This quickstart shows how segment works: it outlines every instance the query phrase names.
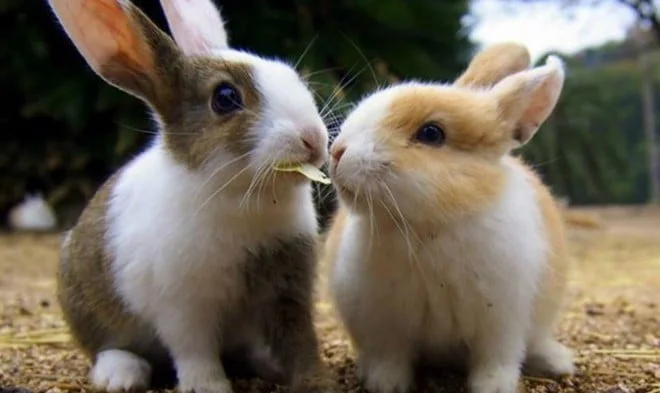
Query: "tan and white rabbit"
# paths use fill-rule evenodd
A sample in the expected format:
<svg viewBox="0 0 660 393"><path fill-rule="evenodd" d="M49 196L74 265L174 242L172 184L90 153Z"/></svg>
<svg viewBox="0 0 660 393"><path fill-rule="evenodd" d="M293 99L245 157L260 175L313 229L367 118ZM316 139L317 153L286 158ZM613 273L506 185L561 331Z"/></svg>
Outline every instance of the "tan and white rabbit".
<svg viewBox="0 0 660 393"><path fill-rule="evenodd" d="M534 373L564 374L573 373L572 352L553 337L553 328L564 300L568 260L561 219L551 195L533 171L520 160L510 155L510 151L527 143L556 106L564 81L563 63L556 57L549 57L545 65L530 69L528 51L518 44L504 43L489 48L475 58L464 74L453 84L406 82L376 92L361 101L348 116L331 148L330 172L341 204L327 237L325 255L332 270L331 287L338 312L358 353L358 368L368 390L380 393L407 392L413 384L415 365L430 360L469 368L468 387L471 393L515 393L523 363Z"/></svg>
<svg viewBox="0 0 660 393"><path fill-rule="evenodd" d="M58 278L59 301L76 342L94 362L89 376L96 387L110 391L148 388L152 377L173 365L181 392L226 393L233 391L225 369L235 365L234 361L221 362L220 357L246 361L257 368L252 372L309 392L321 360L313 324L313 283L316 268L315 241L317 226L309 181L296 173L276 173L271 169L277 162L306 163L320 167L327 157L327 132L311 93L291 65L229 48L222 18L211 0L160 0L175 40L157 28L137 7L124 0L48 0L51 7L69 37L92 69L109 83L145 101L153 111L159 131L151 146L128 162L101 187L63 241Z"/></svg>

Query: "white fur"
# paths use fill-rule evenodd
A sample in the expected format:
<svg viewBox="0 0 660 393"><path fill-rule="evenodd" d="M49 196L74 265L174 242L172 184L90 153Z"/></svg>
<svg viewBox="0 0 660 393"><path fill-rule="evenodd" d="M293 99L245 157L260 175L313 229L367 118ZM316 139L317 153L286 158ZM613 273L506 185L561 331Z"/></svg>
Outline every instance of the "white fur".
<svg viewBox="0 0 660 393"><path fill-rule="evenodd" d="M224 24L219 12L211 1L207 0L161 0L160 2L165 14L173 36L183 51L188 55L204 54L213 49L220 49L228 47L228 39Z"/></svg>
<svg viewBox="0 0 660 393"><path fill-rule="evenodd" d="M151 377L151 367L145 360L129 352L118 350L106 350L97 354L95 363L90 373L90 378L94 386L98 389L107 391L112 393L116 392L147 388Z"/></svg>
<svg viewBox="0 0 660 393"><path fill-rule="evenodd" d="M416 86L423 86L423 83L415 82L404 82L372 92L359 103L359 110L353 110L346 118L341 127L341 131L333 143L336 145L344 145L348 149L358 149L354 156L372 158L370 153L374 152L377 141L373 139L379 124L383 117L383 108L390 108L392 102L397 96L400 91L409 89ZM346 144L350 140L350 147Z"/></svg>
<svg viewBox="0 0 660 393"><path fill-rule="evenodd" d="M502 163L508 174L507 185L499 200L485 213L478 217L461 221L447 228L431 240L416 244L412 233L409 240L396 228L388 232L376 221L375 226L381 228L374 234L368 216L354 213L350 215L341 239L334 267L332 286L338 310L359 350L359 363L367 385L379 392L405 391L411 384L411 359L418 354L453 358L460 358L457 346L466 342L471 355L470 374L471 393L514 393L530 330L533 303L539 280L548 258L548 246L541 215L533 190L522 171L505 158ZM377 213L383 220L386 215Z"/></svg>
<svg viewBox="0 0 660 393"><path fill-rule="evenodd" d="M9 213L9 224L13 229L22 230L49 230L54 229L57 224L55 214L52 209L44 199L41 194L28 194L21 203L11 209Z"/></svg>
<svg viewBox="0 0 660 393"><path fill-rule="evenodd" d="M255 249L274 237L301 234L314 234L316 230L315 212L308 182L295 185L287 182L268 191L270 195L255 209L241 208L245 186L227 187L215 196L215 191L228 181L229 174L219 176L205 185L208 176L190 170L173 160L158 138L154 145L125 168L112 191L107 217L108 233L108 250L113 257L112 264L116 289L123 300L134 312L150 321L174 356L183 389L190 388L227 392L229 388L218 390L220 385L229 386L217 357L219 343L215 342L217 324L223 311L235 306L235 301L244 293L240 263L246 258L246 250ZM271 198L276 198L279 203L273 204Z"/></svg>
<svg viewBox="0 0 660 393"><path fill-rule="evenodd" d="M294 68L276 59L266 59L247 52L229 48L226 31L220 13L210 0L160 0L173 35L180 48L187 54L200 54L214 56L227 61L251 65L256 89L261 96L259 122L248 136L260 142L250 158L252 166L257 170L275 162L311 162L319 167L327 160L327 130L320 116L312 94ZM314 151L310 152L305 143L311 145Z"/></svg>
<svg viewBox="0 0 660 393"><path fill-rule="evenodd" d="M327 151L328 135L327 130L320 116L312 94L292 67L278 60L261 58L244 51L231 50L213 51L213 55L228 61L248 64L252 66L255 85L263 99L259 122L255 127L253 137L259 141L252 157L253 165L258 166L265 162L304 162L309 160L309 152L303 143L303 138L315 147L317 156L312 163L320 167L327 159Z"/></svg>

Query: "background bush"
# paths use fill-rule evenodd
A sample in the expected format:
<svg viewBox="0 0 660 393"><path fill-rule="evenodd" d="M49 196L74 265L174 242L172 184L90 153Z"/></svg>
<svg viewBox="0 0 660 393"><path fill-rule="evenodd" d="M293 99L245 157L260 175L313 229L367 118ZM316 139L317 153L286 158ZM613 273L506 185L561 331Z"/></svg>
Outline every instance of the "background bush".
<svg viewBox="0 0 660 393"><path fill-rule="evenodd" d="M1 0L0 5L0 28L3 39L0 49L0 96L5 102L0 123L3 135L0 147L0 216L4 216L12 205L21 200L26 192L42 191L65 222L74 219L80 207L110 173L141 149L150 138L151 126L145 106L136 99L105 84L89 68L60 28L45 1ZM316 73L313 77L320 96L330 98L337 117L341 118L341 103L350 102L376 86L398 76L439 79L452 77L463 65L470 47L459 21L468 8L467 1L342 0L332 1L285 0L276 2L260 1L221 1L223 15L228 22L231 45L249 49L263 55L282 57L295 63L311 43L300 63L300 69ZM169 32L158 2L142 0L134 2L165 30ZM334 89L339 83L346 87L338 94Z"/></svg>
<svg viewBox="0 0 660 393"><path fill-rule="evenodd" d="M106 84L91 71L57 23L44 1L0 0L0 29L3 39L0 45L0 98L4 103L0 120L0 222L4 219L8 210L29 192L41 191L55 208L64 226L71 224L82 206L109 174L142 149L154 132L146 107L136 99ZM220 1L234 47L247 48L263 55L281 57L299 65L301 72L311 73L322 106L333 109L326 120L333 133L350 104L378 86L400 79L451 80L462 70L474 49L467 39L468 30L460 23L469 12L468 1L340 0L227 1ZM640 72L635 60L615 55L632 44L624 42L596 48L565 58L569 66L565 89L556 111L534 140L521 151L537 168L554 192L580 204L609 203L641 203L649 199L645 147L641 125ZM161 28L168 31L158 1L135 1ZM322 187L316 196L323 220L333 208L334 197L320 198L331 192L331 187Z"/></svg>

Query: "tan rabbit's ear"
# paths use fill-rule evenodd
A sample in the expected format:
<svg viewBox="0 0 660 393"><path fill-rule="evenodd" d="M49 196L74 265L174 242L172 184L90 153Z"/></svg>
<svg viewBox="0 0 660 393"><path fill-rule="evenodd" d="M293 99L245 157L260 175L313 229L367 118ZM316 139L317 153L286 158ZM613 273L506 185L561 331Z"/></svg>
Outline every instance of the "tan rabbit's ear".
<svg viewBox="0 0 660 393"><path fill-rule="evenodd" d="M557 104L565 80L564 63L555 55L548 57L545 64L507 77L493 87L489 94L493 94L497 102L500 118L509 128L511 141L518 146L524 145L531 139L538 129L547 119Z"/></svg>
<svg viewBox="0 0 660 393"><path fill-rule="evenodd" d="M228 48L228 39L220 13L211 0L161 0L161 4L172 34L175 40L184 53L188 55L208 54L214 50Z"/></svg>
<svg viewBox="0 0 660 393"><path fill-rule="evenodd" d="M168 64L170 68L179 51L176 46L166 34L161 31L137 8L125 0L48 0L50 6L73 43L92 69L107 82L158 107L162 100L163 90L168 84L164 79L166 74L160 64Z"/></svg>
<svg viewBox="0 0 660 393"><path fill-rule="evenodd" d="M473 58L465 72L454 82L455 86L474 88L479 88L490 87L507 76L529 68L531 64L530 54L526 47L516 43L506 42L490 46L480 52Z"/></svg>

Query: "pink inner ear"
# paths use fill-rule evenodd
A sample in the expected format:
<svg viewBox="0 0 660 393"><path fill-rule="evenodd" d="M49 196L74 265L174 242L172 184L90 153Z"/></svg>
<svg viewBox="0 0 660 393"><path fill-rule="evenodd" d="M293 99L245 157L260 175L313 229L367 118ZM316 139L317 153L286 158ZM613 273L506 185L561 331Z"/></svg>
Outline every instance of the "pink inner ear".
<svg viewBox="0 0 660 393"><path fill-rule="evenodd" d="M208 53L216 49L224 49L228 47L226 31L219 12L211 0L160 0L173 36L175 40L185 54L192 55Z"/></svg>
<svg viewBox="0 0 660 393"><path fill-rule="evenodd" d="M553 110L556 103L558 93L557 80L552 76L551 76L541 81L538 85L534 87L534 91L528 103L528 106L521 118L520 122L528 127L535 129L539 127L541 123L543 123Z"/></svg>
<svg viewBox="0 0 660 393"><path fill-rule="evenodd" d="M51 0L50 3L62 24L75 45L91 67L98 73L103 74L107 67L121 67L134 70L149 70L153 68L153 61L150 50L145 44L139 32L135 27L126 10L119 0L97 0L93 1L69 0Z"/></svg>

